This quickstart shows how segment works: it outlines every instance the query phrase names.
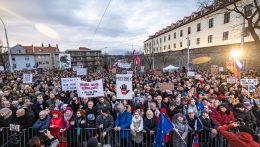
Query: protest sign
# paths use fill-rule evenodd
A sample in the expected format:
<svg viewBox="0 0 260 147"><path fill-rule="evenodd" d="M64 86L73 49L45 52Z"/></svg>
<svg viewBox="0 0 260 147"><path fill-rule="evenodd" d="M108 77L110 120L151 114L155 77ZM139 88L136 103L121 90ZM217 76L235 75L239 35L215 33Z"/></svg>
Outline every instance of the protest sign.
<svg viewBox="0 0 260 147"><path fill-rule="evenodd" d="M211 65L211 74L218 74L219 69L218 66L219 65Z"/></svg>
<svg viewBox="0 0 260 147"><path fill-rule="evenodd" d="M154 71L154 74L157 75L161 75L161 71Z"/></svg>
<svg viewBox="0 0 260 147"><path fill-rule="evenodd" d="M235 84L237 82L237 78L235 77L231 77L227 78L227 83L231 84Z"/></svg>
<svg viewBox="0 0 260 147"><path fill-rule="evenodd" d="M79 79L81 78L61 78L62 90L63 91L72 91L77 90L77 87L76 82L81 80Z"/></svg>
<svg viewBox="0 0 260 147"><path fill-rule="evenodd" d="M158 85L160 90L163 91L169 90L173 90L174 88L174 83L159 83L159 85Z"/></svg>
<svg viewBox="0 0 260 147"><path fill-rule="evenodd" d="M131 68L131 63L122 63L118 62L117 66L120 68L129 69Z"/></svg>
<svg viewBox="0 0 260 147"><path fill-rule="evenodd" d="M117 99L132 99L132 93L133 95L132 86L132 75L130 74L117 74L116 77L116 83L117 95Z"/></svg>
<svg viewBox="0 0 260 147"><path fill-rule="evenodd" d="M223 72L224 71L224 67L219 67L219 72Z"/></svg>
<svg viewBox="0 0 260 147"><path fill-rule="evenodd" d="M78 81L77 84L77 90L79 97L97 97L104 96L103 84L102 79L98 80L89 82L85 81Z"/></svg>
<svg viewBox="0 0 260 147"><path fill-rule="evenodd" d="M33 75L31 74L23 74L23 83L32 83Z"/></svg>
<svg viewBox="0 0 260 147"><path fill-rule="evenodd" d="M77 76L87 75L87 69L85 68L77 68Z"/></svg>
<svg viewBox="0 0 260 147"><path fill-rule="evenodd" d="M241 85L257 85L258 84L258 80L256 79L241 79L240 82Z"/></svg>
<svg viewBox="0 0 260 147"><path fill-rule="evenodd" d="M62 69L66 69L71 68L71 59L70 54L59 54L60 68Z"/></svg>
<svg viewBox="0 0 260 147"><path fill-rule="evenodd" d="M142 73L145 72L144 66L141 66L140 72Z"/></svg>
<svg viewBox="0 0 260 147"><path fill-rule="evenodd" d="M193 77L195 76L195 72L190 71L186 74L188 75L186 76Z"/></svg>
<svg viewBox="0 0 260 147"><path fill-rule="evenodd" d="M76 72L78 68L81 68L81 66L74 66L72 67L74 72Z"/></svg>
<svg viewBox="0 0 260 147"><path fill-rule="evenodd" d="M127 74L133 74L133 71L127 71Z"/></svg>

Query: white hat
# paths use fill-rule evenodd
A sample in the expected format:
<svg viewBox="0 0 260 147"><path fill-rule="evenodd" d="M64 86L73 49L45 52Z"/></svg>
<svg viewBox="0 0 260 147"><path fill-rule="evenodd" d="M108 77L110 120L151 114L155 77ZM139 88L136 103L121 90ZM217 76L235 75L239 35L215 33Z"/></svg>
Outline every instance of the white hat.
<svg viewBox="0 0 260 147"><path fill-rule="evenodd" d="M188 109L188 113L194 113L194 110L192 109Z"/></svg>

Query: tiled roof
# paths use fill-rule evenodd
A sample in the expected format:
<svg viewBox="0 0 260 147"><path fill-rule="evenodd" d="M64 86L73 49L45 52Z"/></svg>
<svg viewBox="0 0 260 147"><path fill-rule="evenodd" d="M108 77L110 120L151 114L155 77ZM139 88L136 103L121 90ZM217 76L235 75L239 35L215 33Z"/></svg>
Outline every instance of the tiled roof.
<svg viewBox="0 0 260 147"><path fill-rule="evenodd" d="M23 47L26 51L26 53L58 53L59 51L60 50L56 47L48 46L44 47L46 46L20 46Z"/></svg>

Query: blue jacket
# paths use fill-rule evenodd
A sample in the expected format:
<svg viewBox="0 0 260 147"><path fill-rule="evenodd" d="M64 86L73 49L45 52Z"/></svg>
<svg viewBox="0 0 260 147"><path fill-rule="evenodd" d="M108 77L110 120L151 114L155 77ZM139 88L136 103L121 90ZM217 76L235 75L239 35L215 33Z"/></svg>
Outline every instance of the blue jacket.
<svg viewBox="0 0 260 147"><path fill-rule="evenodd" d="M41 120L42 119L38 119L36 123L33 125L33 129L44 130L44 129L48 129L50 124L50 122L51 118L48 114L45 119Z"/></svg>
<svg viewBox="0 0 260 147"><path fill-rule="evenodd" d="M130 135L130 127L132 120L132 116L130 112L126 112L126 111L122 113L123 114L119 113L117 114L116 123L115 121L115 126L119 126L121 129L119 135L120 133L120 138L128 138Z"/></svg>

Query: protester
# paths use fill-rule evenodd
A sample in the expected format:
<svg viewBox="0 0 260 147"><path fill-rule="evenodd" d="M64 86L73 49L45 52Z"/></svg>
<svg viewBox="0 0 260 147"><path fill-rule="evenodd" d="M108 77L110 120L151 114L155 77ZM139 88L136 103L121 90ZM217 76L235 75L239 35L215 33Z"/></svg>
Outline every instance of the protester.
<svg viewBox="0 0 260 147"><path fill-rule="evenodd" d="M182 115L184 114L178 113L174 116L173 121L174 130L173 137L173 146L180 147L186 147L187 145L187 141L188 129L189 127L186 121L185 116Z"/></svg>
<svg viewBox="0 0 260 147"><path fill-rule="evenodd" d="M134 146L137 147L142 147L143 135L143 119L140 115L140 110L137 110L133 112L134 115L132 119L132 122L130 126L132 137L133 143L134 141Z"/></svg>
<svg viewBox="0 0 260 147"><path fill-rule="evenodd" d="M157 122L155 116L154 118L154 114L151 110L147 110L146 113L146 118L145 116L143 121L144 125L144 130L145 130L147 135L145 135L145 140L147 144L148 147L150 147L151 146L154 139L155 134L156 130Z"/></svg>

